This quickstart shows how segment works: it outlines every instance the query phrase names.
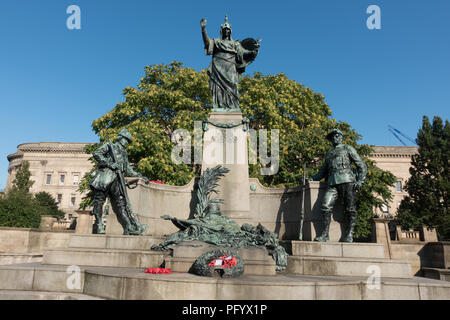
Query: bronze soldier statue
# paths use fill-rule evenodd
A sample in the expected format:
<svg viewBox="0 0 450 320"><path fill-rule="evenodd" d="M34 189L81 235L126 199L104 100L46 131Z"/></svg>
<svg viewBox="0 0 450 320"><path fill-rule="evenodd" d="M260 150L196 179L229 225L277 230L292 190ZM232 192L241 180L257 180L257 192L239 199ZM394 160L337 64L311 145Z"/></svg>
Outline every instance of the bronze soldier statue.
<svg viewBox="0 0 450 320"><path fill-rule="evenodd" d="M132 169L129 163L126 148L132 140L131 134L126 129L122 129L119 133L115 143L107 142L93 152L93 156L98 164L98 168L95 172L90 187L93 192L93 199L94 201L92 214L95 216L95 222L93 228L93 233L98 234L105 234L105 227L102 220L103 210L103 205L107 197L109 197L114 211L120 224L122 225L124 231L123 235L141 235L148 227L139 223L132 210L129 201L126 189L127 184L124 180L124 175L132 177L138 177L144 179L146 184L150 181L137 172Z"/></svg>
<svg viewBox="0 0 450 320"><path fill-rule="evenodd" d="M341 242L353 242L353 232L356 221L357 214L355 202L355 194L365 181L366 177L367 169L365 164L354 148L348 145L342 144L343 135L340 130L334 129L325 137L333 143L333 149L325 156L325 162L320 171L307 180L319 181L324 177L327 181L327 189L323 199L321 208L323 219L324 228L322 234L315 237L314 241L324 242L329 241L329 229L331 221L332 210L337 199L343 200L345 213L349 222L345 233L341 237ZM356 175L350 166L353 162L356 166L357 170Z"/></svg>

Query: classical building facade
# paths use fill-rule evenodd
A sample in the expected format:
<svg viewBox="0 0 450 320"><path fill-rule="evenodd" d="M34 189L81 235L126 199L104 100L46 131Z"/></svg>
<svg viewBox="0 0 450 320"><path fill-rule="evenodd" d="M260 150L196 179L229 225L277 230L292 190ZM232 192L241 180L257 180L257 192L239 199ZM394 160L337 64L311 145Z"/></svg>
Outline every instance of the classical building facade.
<svg viewBox="0 0 450 320"><path fill-rule="evenodd" d="M391 216L395 216L402 199L408 194L404 189L405 182L410 178L409 168L411 167L411 158L413 155L418 153L418 147L398 146L374 146L374 152L370 158L374 161L379 168L385 170L392 172L396 176L397 180L395 186L391 190L393 198L391 202L386 204L381 210L377 208L376 213L379 217Z"/></svg>
<svg viewBox="0 0 450 320"><path fill-rule="evenodd" d="M30 165L31 178L34 182L30 192L34 193L45 191L51 194L60 204L60 209L66 212L66 218L69 219L75 216L81 200L83 196L77 191L79 183L85 173L91 170L93 164L89 161L90 155L83 152L87 143L38 142L40 143L25 143L18 146L17 152L8 156L9 164L6 190L10 188L16 172L23 161L28 161ZM396 215L398 206L403 198L407 194L404 189L405 182L410 176L409 169L411 165L411 157L418 152L418 147L382 146L375 146L374 152L370 158L375 161L379 168L392 172L397 178L396 185L392 188L393 200L381 209L377 209L376 213L379 217Z"/></svg>
<svg viewBox="0 0 450 320"><path fill-rule="evenodd" d="M66 212L66 218L70 219L75 216L83 195L77 191L79 183L85 173L90 171L93 164L89 161L90 155L86 154L84 150L86 143L38 142L40 143L28 143L20 144L16 153L7 156L9 163L6 191L11 187L17 170L24 161L28 161L30 165L31 179L35 182L30 190L33 193L44 191L49 193L60 203L60 209Z"/></svg>

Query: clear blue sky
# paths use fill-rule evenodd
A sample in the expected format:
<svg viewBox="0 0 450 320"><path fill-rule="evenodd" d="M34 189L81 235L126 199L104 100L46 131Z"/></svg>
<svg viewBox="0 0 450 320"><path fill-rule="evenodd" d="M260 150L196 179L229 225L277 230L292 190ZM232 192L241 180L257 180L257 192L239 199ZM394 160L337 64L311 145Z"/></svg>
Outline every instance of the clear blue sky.
<svg viewBox="0 0 450 320"><path fill-rule="evenodd" d="M251 74L257 71L267 74L285 73L288 77L304 84L325 95L336 119L346 121L364 137L360 142L377 145L401 145L386 129L389 124L415 139L423 114L448 119L450 95L450 0L415 1L409 0L352 0L204 1L84 0L0 1L0 114L1 118L0 161L0 188L6 184L8 162L6 156L15 152L19 143L45 141L74 142L95 142L99 139L91 130L92 121L112 109L124 97L120 94L125 86L135 86L143 75L145 65L182 61L186 66L199 70L208 67L210 57L204 55L199 22L203 16L208 20L207 30L211 37L217 37L225 14L229 15L235 40L250 37L263 39L259 57L246 71ZM375 4L381 8L381 30L369 30L366 26L367 6ZM81 30L68 30L66 9L71 3L81 7Z"/></svg>

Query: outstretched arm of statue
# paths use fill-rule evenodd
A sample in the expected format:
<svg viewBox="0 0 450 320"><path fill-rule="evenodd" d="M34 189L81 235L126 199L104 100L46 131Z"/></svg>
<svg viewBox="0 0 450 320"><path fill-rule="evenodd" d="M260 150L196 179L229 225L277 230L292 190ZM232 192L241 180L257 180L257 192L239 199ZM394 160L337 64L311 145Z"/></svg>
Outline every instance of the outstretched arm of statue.
<svg viewBox="0 0 450 320"><path fill-rule="evenodd" d="M200 22L200 23L202 30L202 36L205 48L205 50L208 50L211 41L207 34L206 27L206 19L202 18Z"/></svg>
<svg viewBox="0 0 450 320"><path fill-rule="evenodd" d="M126 170L125 175L129 177L136 177L144 179L145 183L149 183L149 179L145 177L141 174L140 173L135 171L130 165L128 159L126 159L126 164L125 168Z"/></svg>

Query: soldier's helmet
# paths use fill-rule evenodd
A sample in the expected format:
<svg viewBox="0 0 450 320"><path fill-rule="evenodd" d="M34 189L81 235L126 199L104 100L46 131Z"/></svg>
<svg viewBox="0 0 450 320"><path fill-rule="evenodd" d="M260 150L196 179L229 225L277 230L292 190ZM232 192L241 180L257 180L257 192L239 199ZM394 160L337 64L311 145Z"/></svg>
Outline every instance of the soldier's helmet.
<svg viewBox="0 0 450 320"><path fill-rule="evenodd" d="M333 129L332 131L327 134L326 139L331 141L331 139L334 135L338 134L342 136L343 136L343 133L338 129Z"/></svg>
<svg viewBox="0 0 450 320"><path fill-rule="evenodd" d="M221 24L221 27L220 32L222 37L223 35L223 30L225 29L229 29L231 34L232 30L231 26L228 22L228 17L229 16L225 15L225 20L224 24Z"/></svg>
<svg viewBox="0 0 450 320"><path fill-rule="evenodd" d="M129 144L130 143L132 142L132 138L131 134L127 131L128 130L124 128L124 129L121 130L118 134L118 138L121 137L123 137L128 140Z"/></svg>

